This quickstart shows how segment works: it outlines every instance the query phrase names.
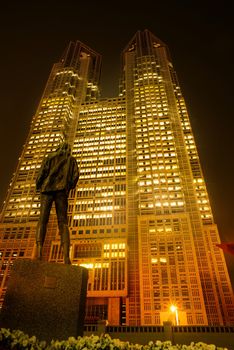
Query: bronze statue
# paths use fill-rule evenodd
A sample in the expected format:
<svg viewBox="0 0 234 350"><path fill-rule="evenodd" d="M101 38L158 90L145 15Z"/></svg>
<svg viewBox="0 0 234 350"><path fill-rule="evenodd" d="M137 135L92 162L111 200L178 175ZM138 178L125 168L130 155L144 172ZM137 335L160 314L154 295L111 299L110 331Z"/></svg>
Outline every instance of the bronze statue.
<svg viewBox="0 0 234 350"><path fill-rule="evenodd" d="M79 171L76 160L71 154L71 149L68 142L63 142L56 151L47 156L42 163L36 182L36 189L40 191L41 204L39 221L37 227L36 233L37 255L38 260L42 258L42 250L45 238L47 225L51 208L54 201L56 210L56 211L61 242L61 246L63 247L64 261L65 264L70 264L69 252L70 250L70 239L67 214L68 204L68 199L69 191L75 187L79 178Z"/></svg>

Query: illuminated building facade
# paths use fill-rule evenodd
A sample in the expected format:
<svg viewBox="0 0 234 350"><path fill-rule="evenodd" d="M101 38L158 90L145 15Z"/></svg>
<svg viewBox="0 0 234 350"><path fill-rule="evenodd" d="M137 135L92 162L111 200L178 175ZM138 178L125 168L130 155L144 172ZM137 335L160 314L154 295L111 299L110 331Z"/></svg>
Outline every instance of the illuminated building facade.
<svg viewBox="0 0 234 350"><path fill-rule="evenodd" d="M80 168L80 179L76 189L71 192L69 203L69 222L71 238L71 259L73 264L86 266L89 270L88 292L86 318L87 323L95 322L99 319L108 319L109 324L148 325L158 325L171 318L174 309L176 323L195 325L234 325L234 303L232 289L223 253L216 245L220 243L218 230L214 221L185 102L166 45L146 29L136 34L122 53L122 75L119 97L102 100L99 95L99 86L101 59L99 54L79 42L71 43L60 61L53 68L39 106L35 115L15 173L11 182L1 215L0 236L0 252L2 260L1 275L1 296L3 300L10 267L16 258L32 258L35 247L35 230L40 209L39 194L35 190L35 179L42 160L47 153L55 149L66 133ZM43 254L45 260L59 263L63 261L55 213L52 209Z"/></svg>

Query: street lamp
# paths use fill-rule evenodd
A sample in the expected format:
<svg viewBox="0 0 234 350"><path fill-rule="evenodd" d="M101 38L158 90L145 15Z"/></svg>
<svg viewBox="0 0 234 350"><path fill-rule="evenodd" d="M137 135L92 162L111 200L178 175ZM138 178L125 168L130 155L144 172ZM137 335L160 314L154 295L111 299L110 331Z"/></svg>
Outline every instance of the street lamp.
<svg viewBox="0 0 234 350"><path fill-rule="evenodd" d="M173 313L175 313L175 318L177 327L179 324L178 311L178 307L175 305L171 305L170 307L170 311Z"/></svg>

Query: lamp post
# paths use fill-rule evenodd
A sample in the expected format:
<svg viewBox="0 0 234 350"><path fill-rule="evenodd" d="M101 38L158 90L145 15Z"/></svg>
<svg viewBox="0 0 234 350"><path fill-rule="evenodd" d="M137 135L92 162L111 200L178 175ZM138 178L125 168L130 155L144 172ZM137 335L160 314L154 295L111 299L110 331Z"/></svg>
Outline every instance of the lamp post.
<svg viewBox="0 0 234 350"><path fill-rule="evenodd" d="M170 310L172 313L176 313L175 314L176 325L178 326L179 324L178 309L178 307L174 305L172 305L170 306Z"/></svg>

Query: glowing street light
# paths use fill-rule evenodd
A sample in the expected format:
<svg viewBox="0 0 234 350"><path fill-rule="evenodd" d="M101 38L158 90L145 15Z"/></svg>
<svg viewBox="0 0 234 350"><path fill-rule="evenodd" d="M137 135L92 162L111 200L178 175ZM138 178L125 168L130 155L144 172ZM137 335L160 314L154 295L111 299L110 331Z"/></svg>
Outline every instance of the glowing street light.
<svg viewBox="0 0 234 350"><path fill-rule="evenodd" d="M171 305L170 307L170 311L173 313L175 313L176 325L179 325L178 311L178 307L174 305Z"/></svg>

